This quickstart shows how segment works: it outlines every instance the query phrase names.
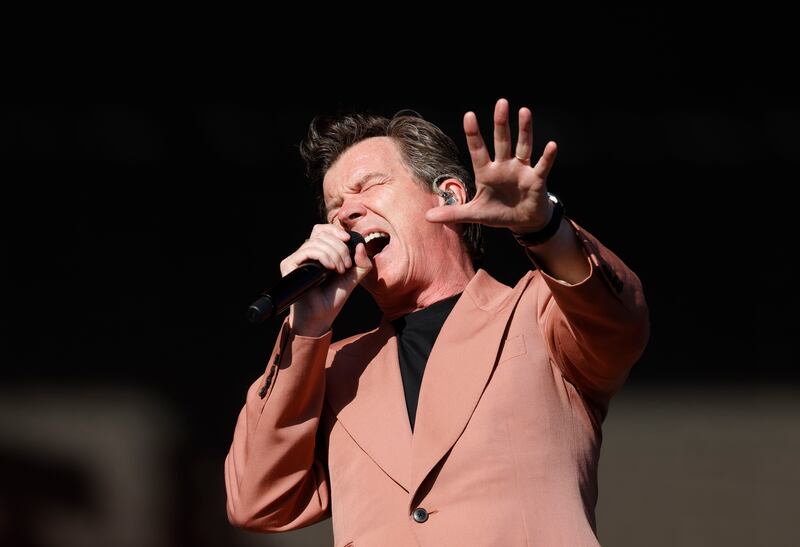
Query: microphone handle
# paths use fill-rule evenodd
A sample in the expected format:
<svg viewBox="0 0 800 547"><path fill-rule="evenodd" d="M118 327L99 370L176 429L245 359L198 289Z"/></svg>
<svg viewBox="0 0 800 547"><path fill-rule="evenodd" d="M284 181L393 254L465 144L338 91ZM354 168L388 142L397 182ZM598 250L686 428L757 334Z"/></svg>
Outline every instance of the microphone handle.
<svg viewBox="0 0 800 547"><path fill-rule="evenodd" d="M283 312L294 302L299 299L306 293L324 282L329 276L331 271L327 269L318 262L314 261L303 264L282 278L281 286L287 290L281 292L280 297L274 300L272 295L265 293L248 307L247 318L252 323L260 323L266 319L271 318Z"/></svg>

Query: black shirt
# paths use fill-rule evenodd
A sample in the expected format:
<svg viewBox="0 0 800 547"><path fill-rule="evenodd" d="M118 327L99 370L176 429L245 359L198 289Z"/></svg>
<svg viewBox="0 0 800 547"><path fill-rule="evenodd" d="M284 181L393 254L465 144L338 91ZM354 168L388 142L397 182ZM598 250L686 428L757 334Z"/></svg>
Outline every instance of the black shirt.
<svg viewBox="0 0 800 547"><path fill-rule="evenodd" d="M399 363L411 428L413 432L417 405L421 383L426 363L438 335L446 319L453 308L461 293L459 293L424 308L392 321L393 326L397 334Z"/></svg>

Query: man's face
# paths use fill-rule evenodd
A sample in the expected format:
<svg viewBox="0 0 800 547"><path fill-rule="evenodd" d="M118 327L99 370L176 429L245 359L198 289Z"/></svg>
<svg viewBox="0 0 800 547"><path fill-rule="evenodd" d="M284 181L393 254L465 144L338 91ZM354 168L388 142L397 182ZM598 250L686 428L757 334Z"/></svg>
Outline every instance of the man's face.
<svg viewBox="0 0 800 547"><path fill-rule="evenodd" d="M370 234L386 234L368 242L367 249L375 266L362 284L378 298L395 299L424 287L436 280L451 259L453 242L458 250L457 236L449 226L427 222L424 217L425 211L440 204L438 196L427 190L415 180L403 161L399 150L390 137L374 137L360 142L346 150L328 170L323 181L323 191L327 212L327 220L348 230L357 231L369 239Z"/></svg>

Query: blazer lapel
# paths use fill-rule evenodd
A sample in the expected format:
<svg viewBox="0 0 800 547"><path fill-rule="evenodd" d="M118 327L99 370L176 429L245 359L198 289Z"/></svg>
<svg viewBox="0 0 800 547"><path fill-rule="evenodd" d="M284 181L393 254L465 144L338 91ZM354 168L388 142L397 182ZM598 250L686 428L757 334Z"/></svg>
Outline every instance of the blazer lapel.
<svg viewBox="0 0 800 547"><path fill-rule="evenodd" d="M483 270L479 270L467 286L442 328L427 362L420 391L412 442L411 494L415 493L430 472L453 446L465 428L480 398L494 367L508 322L519 298L533 275L529 273L512 289L496 281Z"/></svg>
<svg viewBox="0 0 800 547"><path fill-rule="evenodd" d="M382 470L405 490L409 492L411 457L411 431L400 372L396 337L391 324L384 321L379 328L362 336L336 352L326 370L326 397L340 423L362 450L369 455Z"/></svg>

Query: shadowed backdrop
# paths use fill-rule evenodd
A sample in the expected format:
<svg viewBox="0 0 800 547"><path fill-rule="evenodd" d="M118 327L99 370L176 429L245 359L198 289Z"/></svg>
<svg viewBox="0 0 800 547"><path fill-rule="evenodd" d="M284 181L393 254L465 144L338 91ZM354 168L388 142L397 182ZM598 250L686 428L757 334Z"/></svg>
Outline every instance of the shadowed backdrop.
<svg viewBox="0 0 800 547"><path fill-rule="evenodd" d="M431 86L377 72L357 79L349 73L287 82L279 73L261 73L254 86L173 87L171 93L61 93L18 97L0 107L0 157L6 182L2 269L6 279L0 424L0 545L331 545L328 522L289 535L263 536L233 530L226 521L222 464L247 387L263 371L279 322L252 327L244 318L248 304L279 277L278 263L304 240L317 218L297 148L313 115L355 109L389 115L409 107L446 130L467 156L461 123L464 112L474 110L489 143L492 106L499 96L533 109L536 157L549 139L557 141L560 151L548 185L567 203L567 213L615 252L642 278L652 317L652 340L608 414L601 465L598 531L603 545L791 545L800 539L791 517L800 476L792 457L800 451L800 381L794 349L796 296L790 263L794 209L786 192L797 180L800 110L794 91L774 79L779 61L767 65L735 32L719 32L706 48L702 27L676 28L656 14L608 19L603 41L577 55L566 52L522 76L500 67L495 78L470 75L457 85ZM513 283L529 265L509 233L489 228L484 268L504 283ZM358 290L335 325L335 339L370 327L379 317L369 295Z"/></svg>

